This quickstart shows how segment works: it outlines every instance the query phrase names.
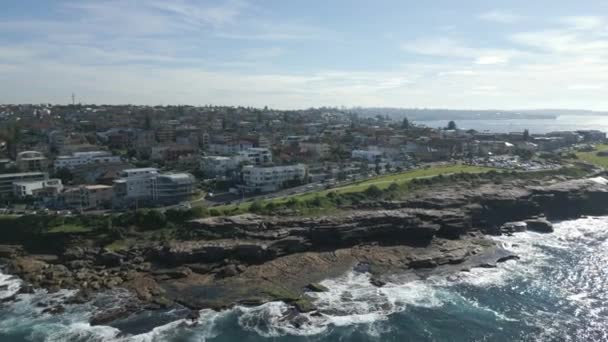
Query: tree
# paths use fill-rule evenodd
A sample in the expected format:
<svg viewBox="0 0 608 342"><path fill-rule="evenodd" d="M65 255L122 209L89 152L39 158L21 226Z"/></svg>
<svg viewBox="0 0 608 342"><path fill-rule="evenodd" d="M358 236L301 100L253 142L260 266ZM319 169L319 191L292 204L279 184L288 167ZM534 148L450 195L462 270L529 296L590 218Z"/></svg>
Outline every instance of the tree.
<svg viewBox="0 0 608 342"><path fill-rule="evenodd" d="M403 129L409 129L410 127L410 123L407 117L403 119L401 127Z"/></svg>
<svg viewBox="0 0 608 342"><path fill-rule="evenodd" d="M523 133L523 140L525 141L529 141L530 139L530 134L528 129L525 129Z"/></svg>
<svg viewBox="0 0 608 342"><path fill-rule="evenodd" d="M146 130L150 130L152 127L152 120L150 115L148 112L145 117L144 127Z"/></svg>
<svg viewBox="0 0 608 342"><path fill-rule="evenodd" d="M73 175L71 171L67 168L64 168L66 167L58 169L55 173L55 178L59 178L62 182L63 184L67 184L73 180Z"/></svg>
<svg viewBox="0 0 608 342"><path fill-rule="evenodd" d="M446 129L449 130L456 130L457 128L457 126L455 122L453 121L449 121L447 126Z"/></svg>
<svg viewBox="0 0 608 342"><path fill-rule="evenodd" d="M17 154L17 145L21 142L22 136L21 128L17 122L13 122L8 125L0 132L0 139L6 140L6 147L8 154L10 158L15 159Z"/></svg>

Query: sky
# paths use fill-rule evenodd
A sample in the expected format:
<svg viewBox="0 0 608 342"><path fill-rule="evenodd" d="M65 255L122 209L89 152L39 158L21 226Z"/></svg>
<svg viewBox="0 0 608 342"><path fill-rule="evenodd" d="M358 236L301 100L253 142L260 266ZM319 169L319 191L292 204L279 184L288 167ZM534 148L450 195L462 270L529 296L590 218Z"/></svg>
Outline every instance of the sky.
<svg viewBox="0 0 608 342"><path fill-rule="evenodd" d="M555 108L608 110L608 1L524 0L374 0L224 0L3 0L0 15L0 103L69 103L74 92L78 102L102 104L195 105L238 105L287 109L326 106L374 106L416 108L515 109Z"/></svg>

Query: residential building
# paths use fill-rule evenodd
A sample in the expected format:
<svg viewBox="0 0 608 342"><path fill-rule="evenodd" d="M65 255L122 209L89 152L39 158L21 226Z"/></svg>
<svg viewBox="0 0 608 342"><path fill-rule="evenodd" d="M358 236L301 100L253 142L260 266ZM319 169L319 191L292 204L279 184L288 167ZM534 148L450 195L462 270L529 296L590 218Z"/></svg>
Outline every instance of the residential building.
<svg viewBox="0 0 608 342"><path fill-rule="evenodd" d="M602 142L606 140L606 132L604 132L597 130L580 130L575 132L579 134L582 136L584 141L591 142L591 141Z"/></svg>
<svg viewBox="0 0 608 342"><path fill-rule="evenodd" d="M354 159L360 159L365 160L372 163L382 158L383 154L381 151L375 150L353 150L351 153L351 157Z"/></svg>
<svg viewBox="0 0 608 342"><path fill-rule="evenodd" d="M244 161L246 161L256 165L264 165L272 163L272 152L267 148L261 148L248 148L244 150L239 152L239 157Z"/></svg>
<svg viewBox="0 0 608 342"><path fill-rule="evenodd" d="M67 189L62 195L65 205L71 208L83 210L102 209L110 207L113 197L113 187L111 186L97 184L99 185L88 185Z"/></svg>
<svg viewBox="0 0 608 342"><path fill-rule="evenodd" d="M230 172L238 170L239 163L238 159L233 157L217 156L203 156L201 158L200 167L203 172L205 172L206 176L211 177L224 176Z"/></svg>
<svg viewBox="0 0 608 342"><path fill-rule="evenodd" d="M54 168L57 169L63 168L72 169L82 166L93 164L103 164L120 163L121 161L120 156L113 156L110 152L104 151L93 151L89 152L76 152L71 155L67 156L60 156L55 160L54 164Z"/></svg>
<svg viewBox="0 0 608 342"><path fill-rule="evenodd" d="M153 179L152 186L152 200L156 203L165 204L178 203L182 201L187 200L194 194L195 177L187 173L176 173L174 174L162 174L158 175Z"/></svg>
<svg viewBox="0 0 608 342"><path fill-rule="evenodd" d="M59 194L63 189L62 183L60 179L44 179L46 180L23 181L17 181L13 183L13 193L16 197L20 198L24 198L29 196L36 197L41 197L45 196L49 197L53 197Z"/></svg>
<svg viewBox="0 0 608 342"><path fill-rule="evenodd" d="M48 162L46 158L43 153L36 151L24 151L17 154L16 159L16 164L19 170L23 172L46 171Z"/></svg>
<svg viewBox="0 0 608 342"><path fill-rule="evenodd" d="M253 144L248 141L241 141L238 143L211 143L208 149L210 153L224 155L228 155L235 154L241 151L253 148Z"/></svg>
<svg viewBox="0 0 608 342"><path fill-rule="evenodd" d="M320 158L324 158L330 155L331 149L330 145L326 143L308 142L300 142L299 145L301 152L305 153L309 153L313 156Z"/></svg>
<svg viewBox="0 0 608 342"><path fill-rule="evenodd" d="M43 172L29 172L25 173L0 174L0 197L10 197L13 193L13 185L15 182L26 181L39 181L48 179L48 174Z"/></svg>
<svg viewBox="0 0 608 342"><path fill-rule="evenodd" d="M297 165L275 166L266 167L250 165L244 166L242 173L243 174L244 190L251 192L269 192L276 191L284 187L288 183L294 181L300 181L305 182L307 175L307 167L303 164L295 164Z"/></svg>
<svg viewBox="0 0 608 342"><path fill-rule="evenodd" d="M164 174L160 174L157 168L141 168L123 170L122 177L114 181L114 199L116 205L121 206L133 204L137 205L150 204L171 204L188 199L194 192L195 178L191 175L186 173Z"/></svg>

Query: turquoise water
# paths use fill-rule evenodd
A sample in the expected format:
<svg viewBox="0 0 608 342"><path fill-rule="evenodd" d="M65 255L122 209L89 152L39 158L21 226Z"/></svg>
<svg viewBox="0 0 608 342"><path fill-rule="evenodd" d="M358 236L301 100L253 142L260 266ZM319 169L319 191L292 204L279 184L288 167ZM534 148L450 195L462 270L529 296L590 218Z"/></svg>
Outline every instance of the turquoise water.
<svg viewBox="0 0 608 342"><path fill-rule="evenodd" d="M438 275L425 279L398 279L382 288L372 287L366 274L352 273L323 282L331 291L315 295L321 314L286 318L290 308L281 303L272 303L252 308L238 308L222 312L203 311L197 324L171 318L172 313L158 313L122 322L120 328L131 333L126 334L113 327L90 327L86 322L87 315L94 309L92 305L69 307L65 314L54 316L41 314L36 302L49 300L49 294L22 295L22 301L0 307L0 341L604 341L608 338L608 218L585 218L558 223L554 234L519 233L514 236L497 238L498 242L519 255L522 260L506 262L493 269L480 269L448 275ZM120 305L126 294L112 294L98 298L97 306ZM0 285L8 285L7 289L0 290L0 298L18 289L19 281L1 275ZM151 331L145 326L152 322L163 324ZM54 297L70 296L70 292L61 292Z"/></svg>

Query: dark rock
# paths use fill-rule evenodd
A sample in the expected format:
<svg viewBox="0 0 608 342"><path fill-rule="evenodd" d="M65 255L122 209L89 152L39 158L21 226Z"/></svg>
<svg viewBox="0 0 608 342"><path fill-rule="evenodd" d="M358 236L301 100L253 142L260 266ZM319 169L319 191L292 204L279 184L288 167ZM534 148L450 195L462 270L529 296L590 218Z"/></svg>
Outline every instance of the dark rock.
<svg viewBox="0 0 608 342"><path fill-rule="evenodd" d="M506 223L501 226L500 231L503 233L508 233L523 232L527 230L527 223L523 221L518 221L516 222L510 222Z"/></svg>
<svg viewBox="0 0 608 342"><path fill-rule="evenodd" d="M122 264L124 256L121 254L115 252L107 251L103 253L98 257L97 261L100 265L112 267L119 266Z"/></svg>
<svg viewBox="0 0 608 342"><path fill-rule="evenodd" d="M157 270L152 273L156 276L166 276L167 279L178 279L187 277L191 275L192 274L192 270L190 268L186 267L178 267L180 268L173 269Z"/></svg>
<svg viewBox="0 0 608 342"><path fill-rule="evenodd" d="M197 310L190 310L186 317L186 319L193 321L195 321L199 319L200 317L200 312Z"/></svg>
<svg viewBox="0 0 608 342"><path fill-rule="evenodd" d="M375 278L371 278L370 281L371 284L376 287L382 287L387 284L383 281L379 279L374 277Z"/></svg>
<svg viewBox="0 0 608 342"><path fill-rule="evenodd" d="M65 312L65 307L61 305L57 305L55 306L49 307L43 310L42 313L57 314L61 314Z"/></svg>
<svg viewBox="0 0 608 342"><path fill-rule="evenodd" d="M544 233L549 233L553 232L553 226L547 219L543 218L539 218L535 219L530 219L525 221L527 225L527 228L532 231Z"/></svg>
<svg viewBox="0 0 608 342"><path fill-rule="evenodd" d="M26 253L21 245L0 245L0 258L12 259L17 257L22 256Z"/></svg>
<svg viewBox="0 0 608 342"><path fill-rule="evenodd" d="M235 276L239 274L239 272L236 265L232 264L229 264L222 268L220 272L217 274L221 277L230 277Z"/></svg>
<svg viewBox="0 0 608 342"><path fill-rule="evenodd" d="M132 313L130 309L125 307L120 307L122 308L117 308L99 313L93 316L89 321L91 325L109 325L111 322L126 318Z"/></svg>

